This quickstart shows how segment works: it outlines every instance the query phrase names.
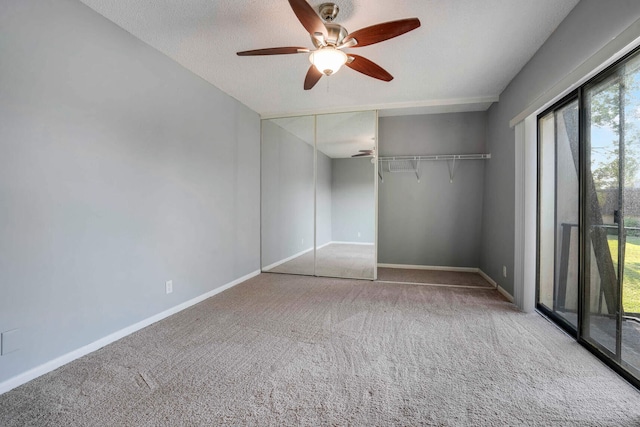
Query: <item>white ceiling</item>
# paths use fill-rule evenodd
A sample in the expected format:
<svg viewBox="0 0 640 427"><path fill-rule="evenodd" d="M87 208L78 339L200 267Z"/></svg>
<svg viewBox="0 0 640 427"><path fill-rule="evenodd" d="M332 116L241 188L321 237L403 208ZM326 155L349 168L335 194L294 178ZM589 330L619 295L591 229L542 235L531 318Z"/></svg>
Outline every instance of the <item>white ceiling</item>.
<svg viewBox="0 0 640 427"><path fill-rule="evenodd" d="M346 67L331 77L325 77L310 91L303 91L303 82L309 63L306 54L251 57L237 57L236 51L281 46L312 46L309 36L285 0L80 0L148 44L157 49L265 117L273 117L310 113L383 109L382 115L407 114L414 112L473 111L484 110L489 106L576 4L577 0L334 0L341 10L335 22L352 31L382 22L418 16L422 24L417 30L379 44L346 50L371 59L396 77L388 83L369 78ZM327 0L309 0L314 8Z"/></svg>

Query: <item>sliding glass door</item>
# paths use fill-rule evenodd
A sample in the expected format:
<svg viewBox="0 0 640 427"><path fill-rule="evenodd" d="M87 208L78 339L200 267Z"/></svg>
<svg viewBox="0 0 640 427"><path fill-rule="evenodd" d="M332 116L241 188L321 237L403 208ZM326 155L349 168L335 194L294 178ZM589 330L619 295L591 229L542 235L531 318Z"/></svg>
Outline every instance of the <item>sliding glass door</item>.
<svg viewBox="0 0 640 427"><path fill-rule="evenodd" d="M538 229L537 308L576 337L578 341L640 388L640 48L579 88L574 93L538 116Z"/></svg>

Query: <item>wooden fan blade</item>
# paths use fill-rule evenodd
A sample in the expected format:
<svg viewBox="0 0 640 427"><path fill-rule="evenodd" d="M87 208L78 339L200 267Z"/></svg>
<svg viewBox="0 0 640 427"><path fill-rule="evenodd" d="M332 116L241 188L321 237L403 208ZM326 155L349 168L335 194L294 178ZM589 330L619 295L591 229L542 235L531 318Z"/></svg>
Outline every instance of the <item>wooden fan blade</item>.
<svg viewBox="0 0 640 427"><path fill-rule="evenodd" d="M366 149L368 150L359 150L359 152L371 153L375 150L371 149Z"/></svg>
<svg viewBox="0 0 640 427"><path fill-rule="evenodd" d="M312 35L317 32L322 34L327 38L327 30L322 20L306 0L289 0L290 5L297 17L308 33Z"/></svg>
<svg viewBox="0 0 640 427"><path fill-rule="evenodd" d="M420 22L418 18L410 18L401 20L392 21L375 25L358 30L350 34L344 39L343 43L348 43L351 39L355 39L358 43L354 47L361 47L381 42L396 37L420 27Z"/></svg>
<svg viewBox="0 0 640 427"><path fill-rule="evenodd" d="M273 48L258 49L238 52L237 53L238 56L247 56L270 55L290 54L303 53L308 53L309 49L302 47L277 47Z"/></svg>
<svg viewBox="0 0 640 427"><path fill-rule="evenodd" d="M360 153L362 154L357 154L350 156L353 157L360 157L371 156L371 153Z"/></svg>
<svg viewBox="0 0 640 427"><path fill-rule="evenodd" d="M313 65L311 65L306 75L304 83L304 90L309 90L314 87L317 82L319 81L323 74L317 70L317 68Z"/></svg>
<svg viewBox="0 0 640 427"><path fill-rule="evenodd" d="M394 77L385 70L373 62L359 55L349 54L349 58L350 57L354 59L351 61L347 61L346 65L350 68L354 70L374 78L389 82Z"/></svg>

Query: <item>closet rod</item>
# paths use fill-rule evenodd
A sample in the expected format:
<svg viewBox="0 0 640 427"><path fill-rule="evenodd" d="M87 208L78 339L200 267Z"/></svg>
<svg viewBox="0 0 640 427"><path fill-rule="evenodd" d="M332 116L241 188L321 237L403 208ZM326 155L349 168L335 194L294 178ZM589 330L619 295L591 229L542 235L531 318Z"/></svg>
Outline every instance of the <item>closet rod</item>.
<svg viewBox="0 0 640 427"><path fill-rule="evenodd" d="M492 154L452 154L450 155L437 155L415 156L404 156L382 157L378 157L378 161L383 162L414 160L416 161L423 160L473 160L490 159Z"/></svg>

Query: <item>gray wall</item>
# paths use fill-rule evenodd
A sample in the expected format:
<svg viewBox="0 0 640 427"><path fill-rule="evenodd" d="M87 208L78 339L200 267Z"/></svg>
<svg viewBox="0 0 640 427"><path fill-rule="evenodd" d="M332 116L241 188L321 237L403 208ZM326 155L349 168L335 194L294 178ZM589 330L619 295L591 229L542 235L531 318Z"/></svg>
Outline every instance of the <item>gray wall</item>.
<svg viewBox="0 0 640 427"><path fill-rule="evenodd" d="M332 241L346 242L375 243L375 238L375 167L370 158L338 158L332 160Z"/></svg>
<svg viewBox="0 0 640 427"><path fill-rule="evenodd" d="M515 136L514 129L509 127L509 121L522 111L538 97L600 49L640 17L640 3L636 0L617 0L613 2L597 0L582 0L500 95L500 102L493 105L488 111L487 128L488 148L492 155L485 168L481 258L480 267L513 296L514 229L515 201ZM507 278L502 277L502 265L508 268Z"/></svg>
<svg viewBox="0 0 640 427"><path fill-rule="evenodd" d="M259 269L259 157L260 123L258 115L77 1L20 0L0 2L0 279L0 332L18 328L23 349L0 358L0 382ZM165 295L165 280L173 279L174 293Z"/></svg>
<svg viewBox="0 0 640 427"><path fill-rule="evenodd" d="M480 263L480 253L483 200L483 179L486 160L457 162L454 180L450 183L447 161L423 162L420 167L421 178L419 183L413 173L383 173L384 182L379 184L378 263L459 267L478 267ZM379 149L382 156L485 153L486 112L381 117L379 121Z"/></svg>

